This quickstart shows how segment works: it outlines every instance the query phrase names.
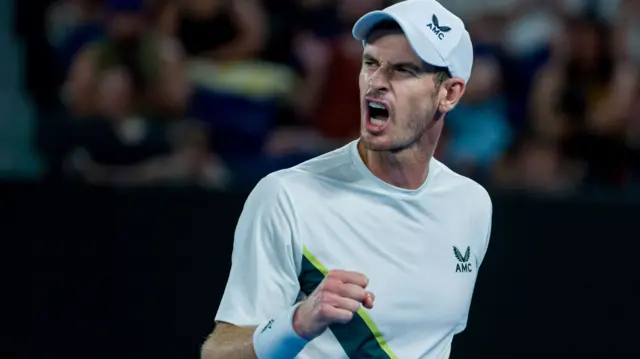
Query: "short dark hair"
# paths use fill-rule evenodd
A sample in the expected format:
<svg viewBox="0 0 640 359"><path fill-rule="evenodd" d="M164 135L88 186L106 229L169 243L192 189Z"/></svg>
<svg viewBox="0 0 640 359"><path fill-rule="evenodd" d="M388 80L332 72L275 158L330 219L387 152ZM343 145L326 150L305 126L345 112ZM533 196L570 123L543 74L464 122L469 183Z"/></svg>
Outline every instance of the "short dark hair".
<svg viewBox="0 0 640 359"><path fill-rule="evenodd" d="M436 67L435 74L435 81L436 87L439 87L445 81L451 78L452 77L449 72L450 71L446 68L440 67Z"/></svg>
<svg viewBox="0 0 640 359"><path fill-rule="evenodd" d="M396 21L390 20L383 20L374 25L368 33L368 35L372 34L374 32L379 30L394 31L403 32L403 31L401 27Z"/></svg>
<svg viewBox="0 0 640 359"><path fill-rule="evenodd" d="M390 20L383 20L378 23L369 31L369 35L377 31L383 30L386 31L396 31L403 32L402 28L396 21ZM428 65L434 68L435 79L436 87L440 86L444 82L452 77L447 67L443 67ZM368 42L368 35L367 37L364 42Z"/></svg>

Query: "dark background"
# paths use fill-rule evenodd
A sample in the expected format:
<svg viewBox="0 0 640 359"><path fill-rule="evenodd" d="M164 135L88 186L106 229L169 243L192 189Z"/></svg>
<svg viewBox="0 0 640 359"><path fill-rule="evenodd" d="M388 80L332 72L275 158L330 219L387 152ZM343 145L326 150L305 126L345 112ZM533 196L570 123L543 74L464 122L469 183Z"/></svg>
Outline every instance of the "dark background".
<svg viewBox="0 0 640 359"><path fill-rule="evenodd" d="M15 240L29 239L30 251L33 358L198 358L199 346L213 327L213 320L228 274L234 226L247 193L218 193L195 188L153 188L132 190L5 184L2 204L14 207ZM638 245L637 226L640 203L630 198L603 195L561 200L543 199L521 194L494 192L494 227L489 250L479 276L467 330L454 340L453 358L632 358L637 333Z"/></svg>

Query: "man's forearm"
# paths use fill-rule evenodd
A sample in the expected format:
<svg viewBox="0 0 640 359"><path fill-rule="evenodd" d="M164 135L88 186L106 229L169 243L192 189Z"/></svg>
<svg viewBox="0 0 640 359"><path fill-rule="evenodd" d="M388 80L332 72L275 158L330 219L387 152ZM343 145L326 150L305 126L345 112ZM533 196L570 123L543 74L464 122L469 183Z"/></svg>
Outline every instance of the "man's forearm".
<svg viewBox="0 0 640 359"><path fill-rule="evenodd" d="M202 348L201 355L201 359L257 359L253 345L252 338L256 327L239 327L223 323L220 323L216 329L205 342Z"/></svg>

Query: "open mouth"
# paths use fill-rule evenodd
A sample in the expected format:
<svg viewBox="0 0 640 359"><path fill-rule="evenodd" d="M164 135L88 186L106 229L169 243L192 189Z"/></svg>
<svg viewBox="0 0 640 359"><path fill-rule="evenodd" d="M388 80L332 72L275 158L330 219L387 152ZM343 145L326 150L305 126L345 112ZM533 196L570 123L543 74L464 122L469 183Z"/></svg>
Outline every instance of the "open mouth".
<svg viewBox="0 0 640 359"><path fill-rule="evenodd" d="M389 118L389 110L386 104L378 101L367 100L368 120L373 126L384 126L387 122Z"/></svg>

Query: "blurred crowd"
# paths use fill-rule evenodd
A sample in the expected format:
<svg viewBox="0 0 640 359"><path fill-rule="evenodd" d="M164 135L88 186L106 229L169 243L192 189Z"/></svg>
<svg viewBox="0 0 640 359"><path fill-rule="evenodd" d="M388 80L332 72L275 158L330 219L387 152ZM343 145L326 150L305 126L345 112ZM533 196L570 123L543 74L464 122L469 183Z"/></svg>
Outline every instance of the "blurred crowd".
<svg viewBox="0 0 640 359"><path fill-rule="evenodd" d="M43 0L36 2L16 1L16 30L24 46L26 66L25 84L38 110L38 145L52 178L83 181L104 185L131 186L155 183L193 183L220 188L250 185L271 171L293 165L340 146L358 137L360 112L357 78L361 63L361 46L350 34L353 23L364 13L390 5L386 0ZM640 184L640 0L439 0L465 20L475 46L474 69L462 102L449 116L435 157L455 170L490 186L563 193L594 187L628 187Z"/></svg>

